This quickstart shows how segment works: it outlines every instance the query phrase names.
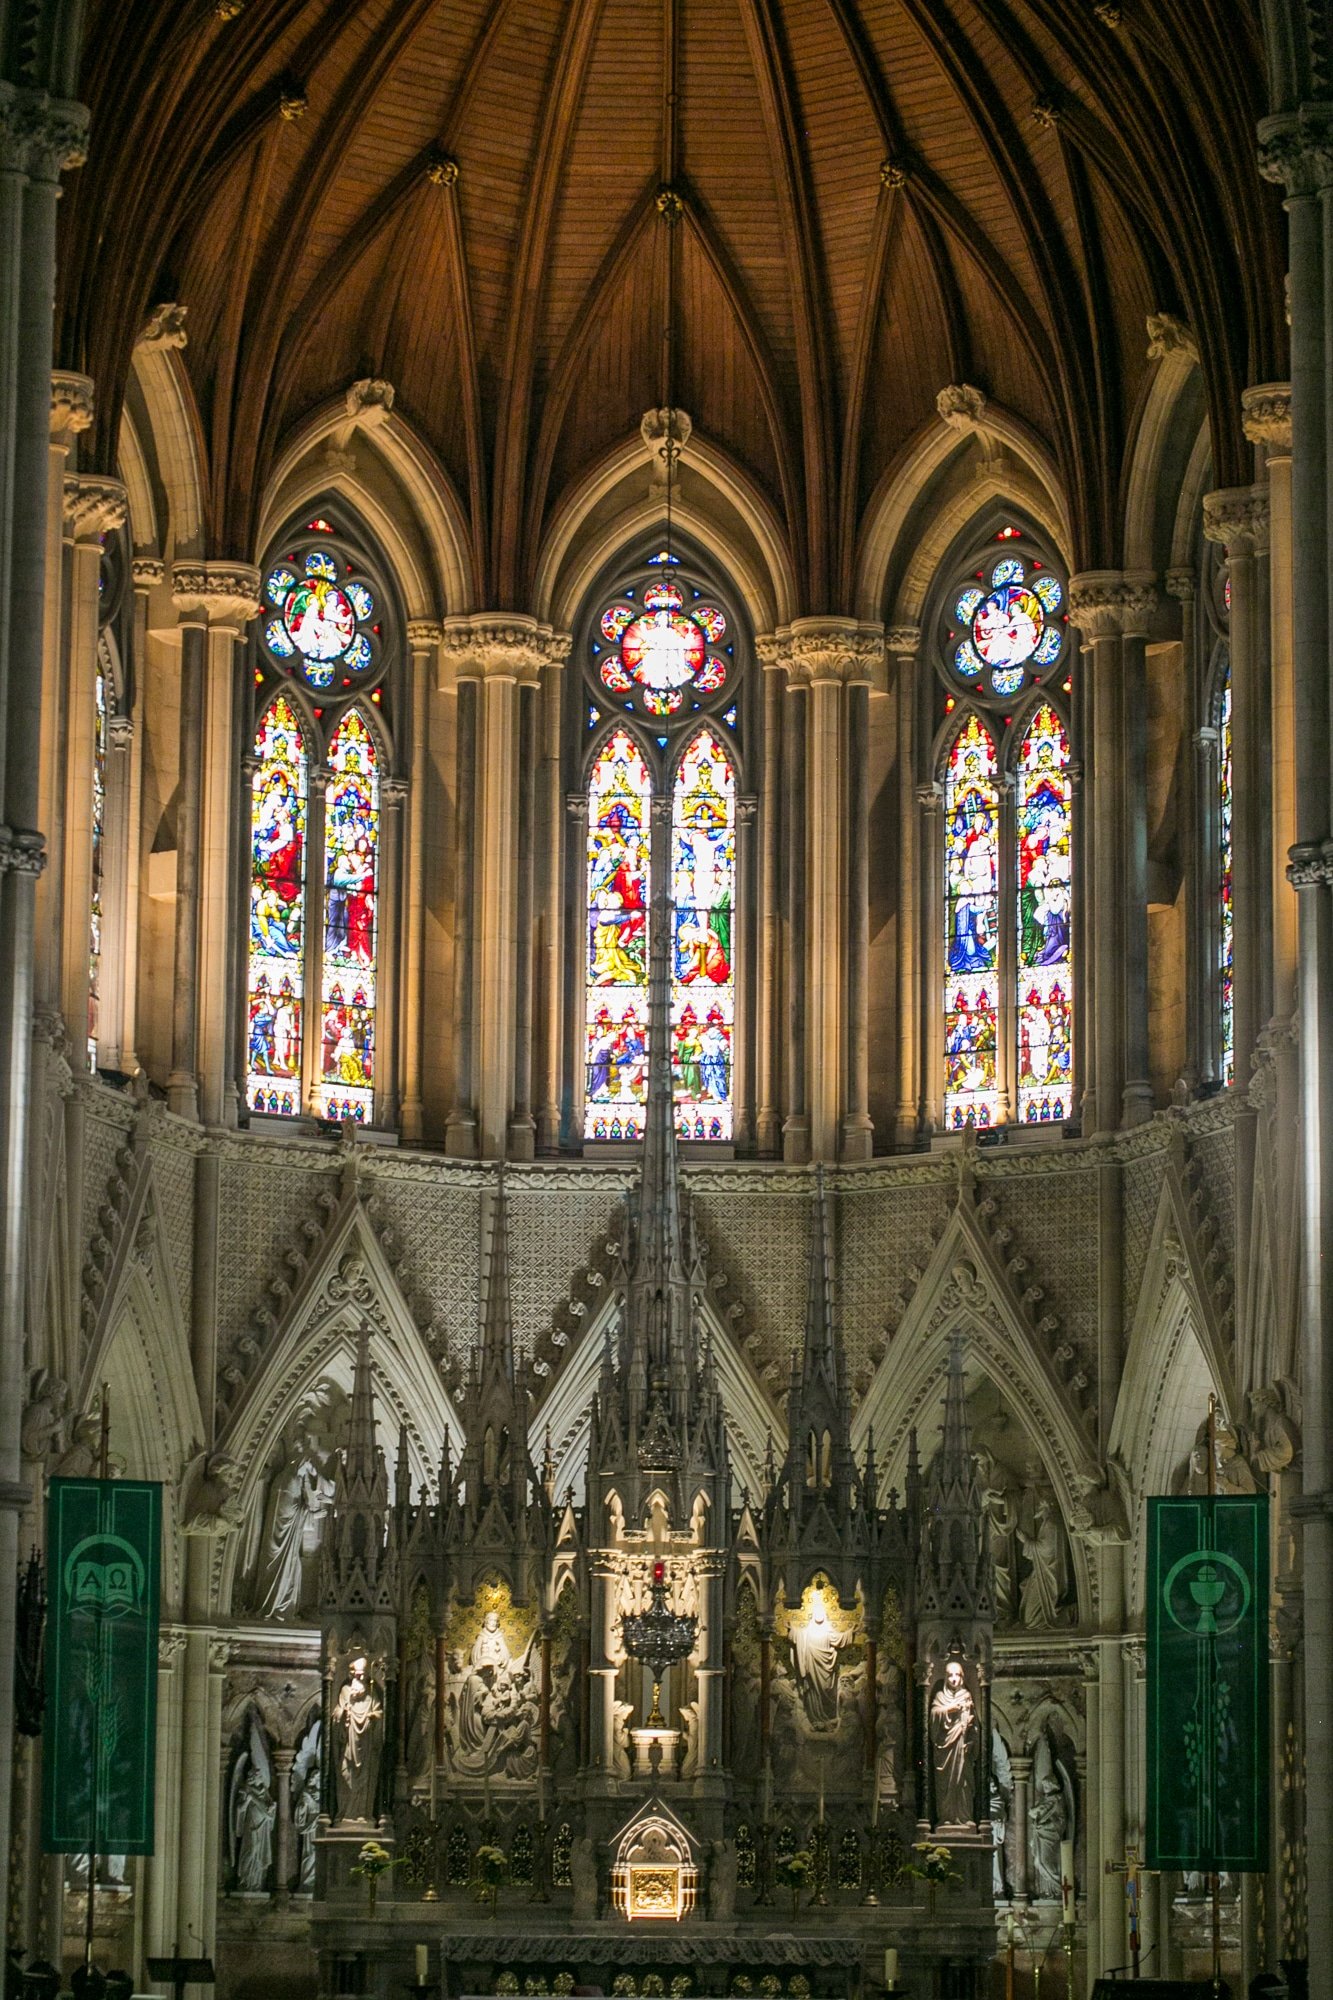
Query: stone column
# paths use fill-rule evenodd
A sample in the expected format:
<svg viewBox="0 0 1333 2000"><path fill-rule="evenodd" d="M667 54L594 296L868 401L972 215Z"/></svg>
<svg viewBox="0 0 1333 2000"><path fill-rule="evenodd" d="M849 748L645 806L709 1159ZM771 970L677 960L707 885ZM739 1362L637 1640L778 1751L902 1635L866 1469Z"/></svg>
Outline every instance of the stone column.
<svg viewBox="0 0 1333 2000"><path fill-rule="evenodd" d="M402 901L400 1016L401 1136L409 1146L422 1143L424 1120L422 1077L424 1040L427 1030L423 976L425 932L425 805L430 687L443 629L434 621L416 620L408 624L411 729L410 768L402 869L404 885Z"/></svg>
<svg viewBox="0 0 1333 2000"><path fill-rule="evenodd" d="M1158 599L1152 575L1127 573L1121 595L1123 702L1121 724L1125 762L1124 820L1126 835L1123 916L1126 955L1123 976L1123 1024L1125 1075L1122 1099L1122 1122L1127 1128L1148 1120L1153 1112L1148 1029L1148 933L1147 688L1145 645Z"/></svg>
<svg viewBox="0 0 1333 2000"><path fill-rule="evenodd" d="M163 581L165 566L159 559L135 557L132 562L133 600L129 685L121 691L122 706L109 720L103 883L103 940L99 1041L105 1045L104 1067L132 1075L138 1070L137 1023L144 746L143 709L149 590Z"/></svg>
<svg viewBox="0 0 1333 2000"><path fill-rule="evenodd" d="M570 641L568 635L553 635L540 675L540 721L541 755L537 803L537 833L539 926L535 1010L537 1024L535 1058L539 1053L541 1070L536 1135L537 1151L552 1155L559 1150L564 1084L565 925L564 920L566 807L561 777L565 676Z"/></svg>
<svg viewBox="0 0 1333 2000"><path fill-rule="evenodd" d="M36 953L34 996L36 1006L59 1011L62 1004L62 953L64 934L63 845L69 709L65 670L68 593L66 570L67 523L65 482L78 437L92 425L94 414L93 382L87 377L55 370L51 377L50 426L45 526L46 561L43 624L43 657L47 665L42 684L39 764L38 821L47 834L47 861L36 888Z"/></svg>
<svg viewBox="0 0 1333 2000"><path fill-rule="evenodd" d="M896 707L897 735L897 830L899 846L897 941L897 1038L899 1071L894 1143L896 1150L909 1150L916 1144L920 1127L922 1094L920 1002L921 998L922 904L916 728L919 697L917 666L920 633L917 627L894 627L887 633L886 646L892 665L892 692Z"/></svg>
<svg viewBox="0 0 1333 2000"><path fill-rule="evenodd" d="M810 1159L810 1130L807 1053L808 1000L807 987L807 941L810 930L805 830L808 807L806 791L806 751L810 706L808 685L793 671L789 647L783 646L787 669L783 702L782 819L783 950L780 1011L785 1032L782 1152L786 1164L801 1165Z"/></svg>
<svg viewBox="0 0 1333 2000"><path fill-rule="evenodd" d="M234 988L240 942L236 936L234 883L236 754L235 729L240 645L247 622L259 612L259 573L247 565L213 561L175 564L172 582L181 643L180 740L180 801L178 810L172 1073L167 1084L170 1108L181 1115L234 1126L237 1112L234 1039Z"/></svg>
<svg viewBox="0 0 1333 2000"><path fill-rule="evenodd" d="M295 1846L292 1820L291 1777L296 1753L293 1747L274 1750L272 1759L277 1813L275 1852L276 1861L275 1876L276 1894L283 1901L289 1896L295 1871Z"/></svg>
<svg viewBox="0 0 1333 2000"><path fill-rule="evenodd" d="M1031 1901L1028 1848L1028 1808L1033 1759L1031 1755L1011 1755L1010 1766L1013 1789L1012 1806L1014 1833L1012 1857L1012 1890L1014 1903L1025 1904Z"/></svg>
<svg viewBox="0 0 1333 2000"><path fill-rule="evenodd" d="M734 966L739 952L743 978L736 981L735 1024L733 1042L732 1092L734 1117L733 1136L736 1151L750 1153L755 1150L754 1093L756 954L754 834L757 800L753 793L741 793L736 798L734 910L746 913L736 924L732 944Z"/></svg>
<svg viewBox="0 0 1333 2000"><path fill-rule="evenodd" d="M1263 450L1268 478L1268 518L1270 597L1268 726L1270 736L1269 795L1270 834L1267 864L1270 874L1272 1020L1284 1029L1293 1016L1297 970L1297 899L1290 893L1285 877L1286 857L1296 838L1296 756L1293 677L1292 530L1292 433L1290 384L1273 382L1245 390L1242 399L1246 437Z"/></svg>
<svg viewBox="0 0 1333 2000"><path fill-rule="evenodd" d="M474 1089L475 1060L473 915L475 906L476 771L477 720L479 691L468 653L441 658L441 690L454 686L457 706L454 841L454 966L452 1024L454 1063L454 1094L446 1128L446 1152L457 1157L476 1157L477 1129Z"/></svg>
<svg viewBox="0 0 1333 2000"><path fill-rule="evenodd" d="M510 1144L509 1123L515 1104L515 1061L518 1012L519 849L519 688L537 686L540 668L556 643L550 630L526 614L477 613L444 621L444 654L457 679L476 678L478 698L474 784L476 841L473 870L471 1014L478 1148L482 1157L504 1158ZM463 755L463 733L460 714L460 780Z"/></svg>
<svg viewBox="0 0 1333 2000"><path fill-rule="evenodd" d="M1307 1867L1312 1890L1333 1880L1333 1529L1333 1376L1326 1331L1333 1323L1333 821L1330 804L1331 583L1328 558L1333 293L1333 106L1317 105L1263 121L1259 164L1266 177L1284 182L1289 226L1291 357L1292 686L1295 751L1295 839L1290 850L1289 880L1297 893L1300 1092L1300 1314L1304 1444L1301 1499L1305 1592L1304 1692ZM1333 1996L1333 1898L1316 1891L1309 1900L1308 1951L1312 2000Z"/></svg>
<svg viewBox="0 0 1333 2000"><path fill-rule="evenodd" d="M535 1156L536 1126L532 1111L535 858L535 815L537 767L536 711L539 687L527 684L518 691L517 850L515 985L515 1033L513 1057L513 1098L508 1130L508 1155L516 1160L530 1160Z"/></svg>
<svg viewBox="0 0 1333 2000"><path fill-rule="evenodd" d="M762 671L762 736L758 802L759 834L756 879L758 930L755 1023L755 1135L757 1151L765 1158L777 1155L781 1136L781 1039L779 1007L783 918L782 903L781 829L784 807L781 783L787 661L781 635L771 634L756 639L756 655Z"/></svg>
<svg viewBox="0 0 1333 2000"><path fill-rule="evenodd" d="M867 1109L851 1105L846 1095L848 1052L855 1038L851 1020L851 1000L864 1007L866 935L851 897L856 891L863 901L868 888L866 866L853 860L854 839L864 849L867 731L859 731L860 776L851 771L850 692L853 686L863 689L883 655L883 634L847 618L802 618L792 623L788 643L792 680L808 689L804 782L805 950L803 964L806 1000L804 1049L810 1156L817 1160L869 1157L871 1136ZM859 829L851 818L858 799L863 803Z"/></svg>
<svg viewBox="0 0 1333 2000"><path fill-rule="evenodd" d="M846 1006L847 1012L845 1100L840 1133L840 1157L849 1160L869 1160L873 1151L873 1131L869 1113L869 1018L868 1014L869 906L869 682L860 680L846 688L846 745L847 763L846 836L848 851L845 875L847 904L846 972Z"/></svg>
<svg viewBox="0 0 1333 2000"><path fill-rule="evenodd" d="M1133 1122L1152 1107L1147 1088L1146 805L1141 773L1127 725L1127 702L1138 688L1141 717L1142 639L1156 597L1144 579L1115 571L1090 571L1070 578L1070 612L1084 639L1082 674L1090 686L1082 711L1091 717L1091 740L1081 745L1086 823L1096 828L1096 840L1079 844L1092 855L1091 879L1075 884L1075 896L1087 899L1080 934L1093 943L1093 1044L1077 1061L1084 1078L1084 1131L1115 1131L1124 1116ZM1126 675L1126 636L1134 640Z"/></svg>
<svg viewBox="0 0 1333 2000"><path fill-rule="evenodd" d="M158 1714L155 1777L155 1850L147 1861L145 1884L145 1952L154 1955L171 1955L179 1933L177 1913L183 1741L182 1726L182 1662L186 1644L186 1632L176 1628L162 1628L158 1643Z"/></svg>
<svg viewBox="0 0 1333 2000"><path fill-rule="evenodd" d="M13 1672L19 1517L30 1496L22 1475L19 1441L27 1302L27 1163L30 1147L36 886L45 853L39 806L47 538L56 209L62 171L84 158L85 108L5 81L0 87L0 441L0 760L0 1910L7 1910L13 1770ZM23 52L38 80L43 77L50 54L40 33Z"/></svg>
<svg viewBox="0 0 1333 2000"><path fill-rule="evenodd" d="M64 481L64 504L69 546L65 712L64 852L61 969L61 1007L77 1069L87 1062L90 1031L90 935L93 889L93 794L96 745L96 686L100 632L100 582L103 535L120 527L127 517L126 489L118 481L75 475Z"/></svg>

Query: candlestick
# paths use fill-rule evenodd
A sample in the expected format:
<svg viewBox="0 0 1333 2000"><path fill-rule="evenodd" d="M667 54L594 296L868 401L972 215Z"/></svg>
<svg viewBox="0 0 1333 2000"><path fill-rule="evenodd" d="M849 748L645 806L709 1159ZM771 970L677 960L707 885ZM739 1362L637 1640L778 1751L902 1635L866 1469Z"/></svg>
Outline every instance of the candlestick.
<svg viewBox="0 0 1333 2000"><path fill-rule="evenodd" d="M1074 1843L1069 1839L1061 1840L1059 1852L1062 1906L1062 1921L1066 1924L1074 1924L1075 1918Z"/></svg>

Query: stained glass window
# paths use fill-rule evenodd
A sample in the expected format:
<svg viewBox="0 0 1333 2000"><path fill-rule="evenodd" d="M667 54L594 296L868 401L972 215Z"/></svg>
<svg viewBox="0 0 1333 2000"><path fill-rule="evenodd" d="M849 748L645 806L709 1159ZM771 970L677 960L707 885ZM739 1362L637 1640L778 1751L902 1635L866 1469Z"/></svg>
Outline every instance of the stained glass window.
<svg viewBox="0 0 1333 2000"><path fill-rule="evenodd" d="M1016 528L1006 528L995 538L1004 548L997 556L993 543L982 559L959 578L946 603L942 646L950 680L981 701L1008 702L1054 673L1063 655L1066 636L1065 588L1059 577Z"/></svg>
<svg viewBox="0 0 1333 2000"><path fill-rule="evenodd" d="M944 1122L947 1129L991 1126L997 1118L997 1054L999 1027L999 797L996 749L989 731L976 715L968 715L948 756L944 787L945 864L945 1065Z"/></svg>
<svg viewBox="0 0 1333 2000"><path fill-rule="evenodd" d="M728 642L728 618L720 607L708 601L683 578L666 572L639 589L629 586L603 610L591 641L598 682L604 691L658 724L668 718L683 717L722 691L732 671L733 648Z"/></svg>
<svg viewBox="0 0 1333 2000"><path fill-rule="evenodd" d="M304 915L308 757L301 727L290 701L279 693L264 714L255 740L250 822L251 844L246 1099L251 1110L282 1116L300 1115L304 982Z"/></svg>
<svg viewBox="0 0 1333 2000"><path fill-rule="evenodd" d="M735 1012L732 942L735 877L735 772L726 750L711 730L703 728L690 742L678 766L674 790L672 847L673 951L671 1009L677 1131L683 1139L726 1141L733 1137L732 1052Z"/></svg>
<svg viewBox="0 0 1333 2000"><path fill-rule="evenodd" d="M1018 750L1016 791L1018 1120L1027 1124L1066 1120L1072 1111L1071 864L1071 794L1068 738L1061 719L1045 702L1033 713Z"/></svg>
<svg viewBox="0 0 1333 2000"><path fill-rule="evenodd" d="M319 1103L323 1117L369 1123L373 1112L375 1037L379 821L379 770L374 740L360 710L353 708L340 723L329 750L324 820L324 892Z"/></svg>
<svg viewBox="0 0 1333 2000"><path fill-rule="evenodd" d="M1228 1088L1234 1083L1234 1019L1233 996L1234 949L1232 888L1233 874L1232 827L1233 790L1231 677L1228 669L1222 685L1219 709L1219 899L1220 1079Z"/></svg>
<svg viewBox="0 0 1333 2000"><path fill-rule="evenodd" d="M317 519L293 548L269 569L263 588L268 615L263 622L262 638L270 659L278 669L297 674L316 692L338 694L362 683L377 668L382 631L374 592L345 551L323 538L331 533L330 523ZM309 535L322 537L311 544Z"/></svg>
<svg viewBox="0 0 1333 2000"><path fill-rule="evenodd" d="M108 691L105 659L99 646L95 686L95 724L92 783L92 875L90 921L87 1038L87 1057L90 1070L97 1070L100 968L102 944L107 741L108 725Z"/></svg>
<svg viewBox="0 0 1333 2000"><path fill-rule="evenodd" d="M587 853L587 949L585 991L585 1137L598 1140L635 1140L643 1134L647 1085L647 1025L650 773L642 752L627 730L612 733L595 762L589 783Z"/></svg>

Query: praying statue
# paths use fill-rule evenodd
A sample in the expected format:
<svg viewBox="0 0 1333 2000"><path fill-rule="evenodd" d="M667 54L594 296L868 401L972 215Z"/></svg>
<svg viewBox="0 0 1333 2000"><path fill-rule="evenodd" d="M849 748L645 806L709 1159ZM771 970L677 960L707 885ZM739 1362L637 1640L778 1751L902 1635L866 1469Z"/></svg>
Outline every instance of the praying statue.
<svg viewBox="0 0 1333 2000"><path fill-rule="evenodd" d="M966 1684L962 1661L951 1658L931 1703L929 1730L935 1776L935 1825L965 1825L974 1822L977 1759L979 1738L974 1699Z"/></svg>
<svg viewBox="0 0 1333 2000"><path fill-rule="evenodd" d="M1039 1489L1034 1502L1031 1530L1025 1533L1020 1524L1019 1539L1029 1570L1020 1587L1020 1618L1025 1626L1053 1626L1059 1621L1067 1586L1067 1570L1063 1529L1053 1496Z"/></svg>
<svg viewBox="0 0 1333 2000"><path fill-rule="evenodd" d="M316 1841L321 1804L319 1740L321 1723L315 1719L298 1754L292 1775L292 1825L297 1847L297 1893L312 1893L315 1885L316 1857Z"/></svg>
<svg viewBox="0 0 1333 2000"><path fill-rule="evenodd" d="M348 1663L347 1678L337 1697L331 1717L336 1760L338 1821L374 1821L384 1708L370 1683L368 1661L364 1654L356 1654Z"/></svg>
<svg viewBox="0 0 1333 2000"><path fill-rule="evenodd" d="M1053 1901L1061 1898L1060 1843L1073 1836L1075 1819L1072 1785L1065 1763L1055 1755L1048 1735L1044 1731L1037 1741L1034 1756L1033 1787L1028 1809L1028 1843L1034 1890L1037 1899Z"/></svg>
<svg viewBox="0 0 1333 2000"><path fill-rule="evenodd" d="M277 1810L273 1793L271 1764L264 1734L254 1713L250 1714L247 1744L239 1754L233 1773L228 1817L231 1839L233 1872L237 1890L246 1894L264 1894L269 1888L273 1857Z"/></svg>
<svg viewBox="0 0 1333 2000"><path fill-rule="evenodd" d="M838 1717L839 1652L853 1642L852 1630L839 1631L831 1621L823 1589L815 1589L810 1610L805 1620L793 1622L790 1633L794 1667L808 1722L815 1729L835 1727Z"/></svg>

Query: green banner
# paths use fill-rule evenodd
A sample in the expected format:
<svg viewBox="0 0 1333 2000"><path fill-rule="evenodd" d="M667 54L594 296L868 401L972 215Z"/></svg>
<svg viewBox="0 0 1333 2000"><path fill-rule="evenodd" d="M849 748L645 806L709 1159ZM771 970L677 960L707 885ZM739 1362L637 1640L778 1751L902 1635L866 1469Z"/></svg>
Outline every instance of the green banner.
<svg viewBox="0 0 1333 2000"><path fill-rule="evenodd" d="M1269 1738L1268 1704L1269 1538L1267 1495L1148 1499L1147 1866L1154 1869L1261 1871L1268 1866Z"/></svg>
<svg viewBox="0 0 1333 2000"><path fill-rule="evenodd" d="M52 1478L48 1498L48 1626L46 1648L47 1699L43 1737L43 1845L48 1852L152 1853L161 1531L161 1487L153 1482Z"/></svg>

